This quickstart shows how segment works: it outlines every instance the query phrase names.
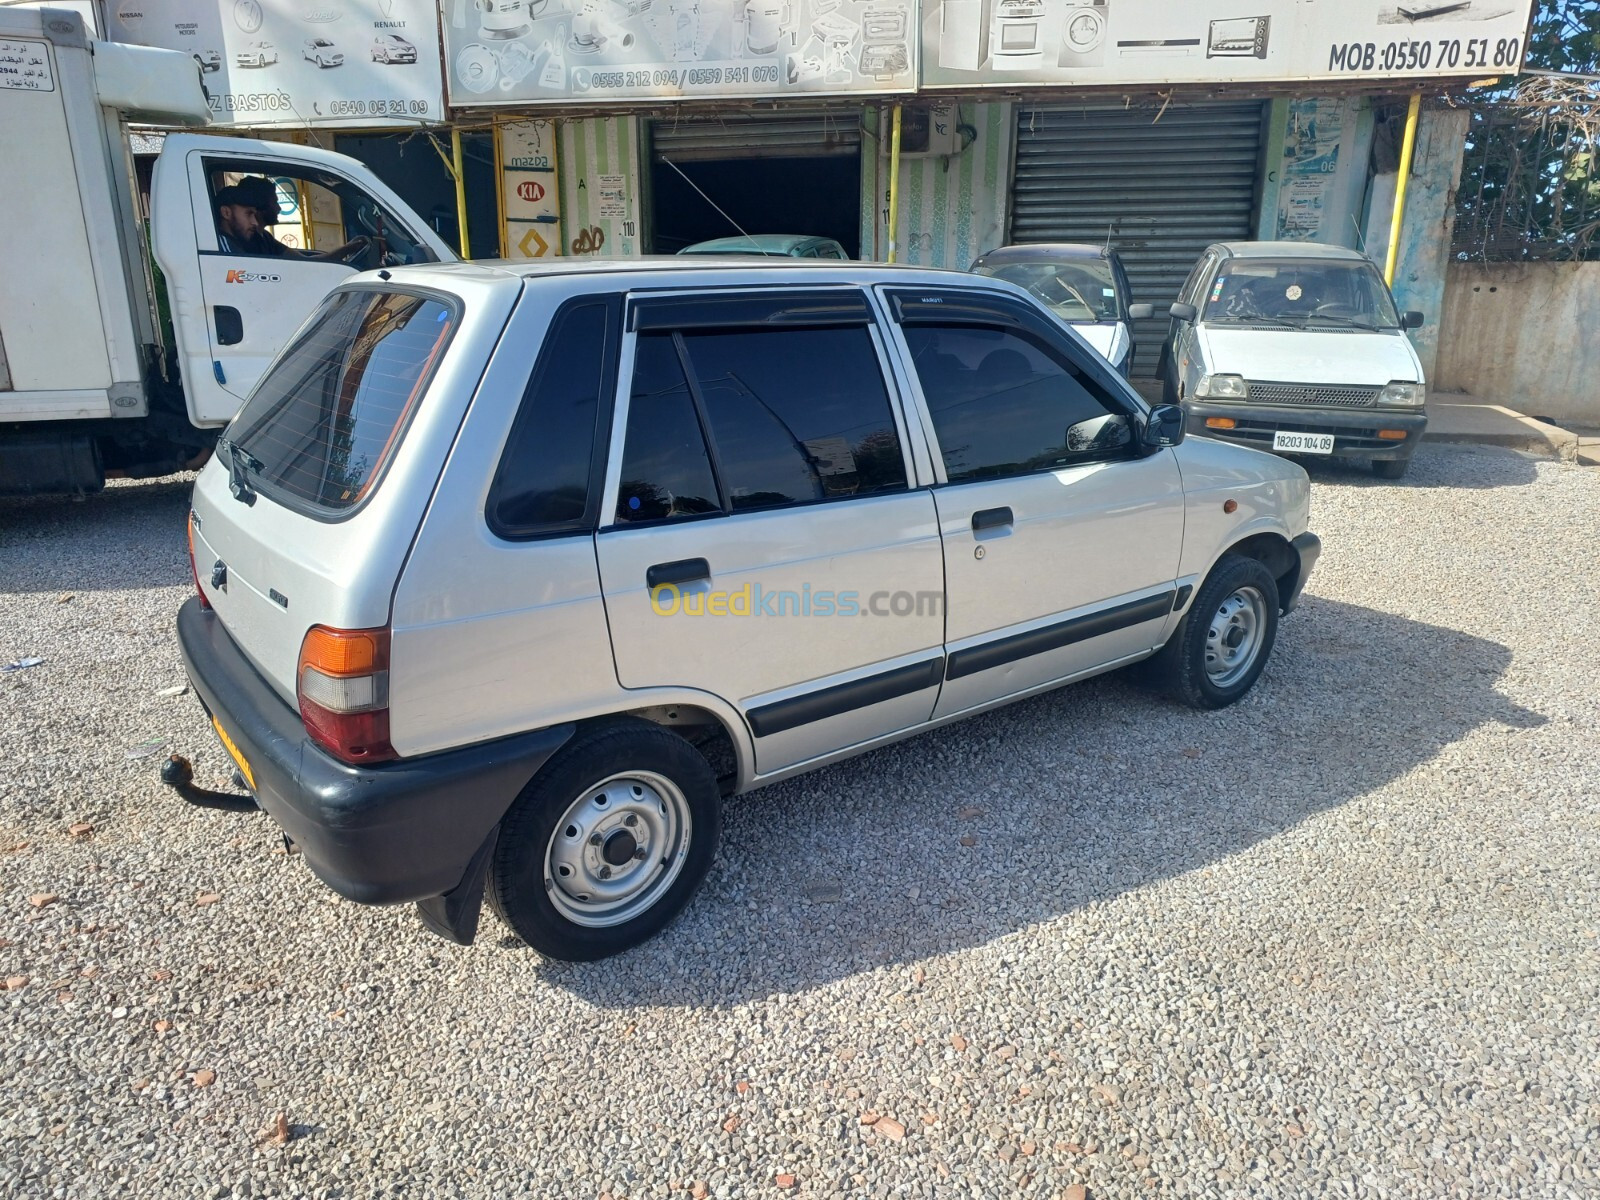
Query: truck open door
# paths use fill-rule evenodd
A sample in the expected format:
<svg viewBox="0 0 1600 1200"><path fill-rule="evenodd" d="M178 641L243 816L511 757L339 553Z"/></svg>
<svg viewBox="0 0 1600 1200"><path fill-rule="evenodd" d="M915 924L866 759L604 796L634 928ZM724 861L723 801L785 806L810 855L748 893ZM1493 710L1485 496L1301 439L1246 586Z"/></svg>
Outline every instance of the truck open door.
<svg viewBox="0 0 1600 1200"><path fill-rule="evenodd" d="M177 134L167 136L152 179L152 249L166 281L190 420L197 426L219 426L229 421L273 358L322 299L343 279L363 269L457 259L421 218L357 160L320 149L226 137ZM265 195L255 223L222 208L252 207Z"/></svg>

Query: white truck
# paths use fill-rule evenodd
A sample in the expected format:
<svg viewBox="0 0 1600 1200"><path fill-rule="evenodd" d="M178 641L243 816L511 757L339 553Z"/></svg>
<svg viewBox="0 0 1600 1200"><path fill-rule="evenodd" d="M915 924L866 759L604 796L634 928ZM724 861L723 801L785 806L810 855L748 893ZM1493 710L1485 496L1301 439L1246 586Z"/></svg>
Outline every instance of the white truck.
<svg viewBox="0 0 1600 1200"><path fill-rule="evenodd" d="M167 135L149 187L150 221L145 223L127 122L169 127L205 125L211 109L201 72L188 54L92 40L77 15L65 11L0 9L0 322L0 494L97 491L108 473L147 478L199 463L269 362L325 294L355 270L454 259L427 224L355 159L295 144L189 134ZM266 236L232 247L219 234L216 195L245 177L271 179L280 204ZM321 249L354 243L360 247L343 259L312 257ZM161 310L163 280L170 323Z"/></svg>

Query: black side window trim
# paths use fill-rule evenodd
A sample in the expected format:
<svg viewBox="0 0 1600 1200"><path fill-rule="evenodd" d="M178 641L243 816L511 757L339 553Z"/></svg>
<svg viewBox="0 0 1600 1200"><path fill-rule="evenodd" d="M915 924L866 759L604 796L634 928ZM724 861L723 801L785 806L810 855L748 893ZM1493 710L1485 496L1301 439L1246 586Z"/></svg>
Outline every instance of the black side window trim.
<svg viewBox="0 0 1600 1200"><path fill-rule="evenodd" d="M859 287L840 287L828 289L787 289L765 292L742 292L635 298L631 301L628 314L628 331L637 332L765 327L872 325L873 313L865 293Z"/></svg>
<svg viewBox="0 0 1600 1200"><path fill-rule="evenodd" d="M531 371L518 406L517 414L504 442L486 500L485 515L487 526L497 537L509 542L524 542L591 533L598 528L603 499L618 378L621 336L622 295L618 293L596 293L569 298L555 310L546 329L545 341ZM575 520L529 528L517 528L500 523L497 514L499 496L508 468L508 459L529 423L537 419L537 406L533 401L533 392L554 357L564 351L549 337L573 310L602 306L606 308L606 348L602 358L600 387L591 444L588 491L583 515Z"/></svg>
<svg viewBox="0 0 1600 1200"><path fill-rule="evenodd" d="M1042 343L1049 354L1095 383L1106 398L1132 420L1143 420L1148 408L1131 385L1096 354L1084 354L1073 340L1065 336L1053 317L1003 296L893 289L886 293L894 316L901 325L934 324L967 324L1003 329ZM905 300L922 298L924 303L912 308ZM916 363L908 361L907 366L915 377Z"/></svg>

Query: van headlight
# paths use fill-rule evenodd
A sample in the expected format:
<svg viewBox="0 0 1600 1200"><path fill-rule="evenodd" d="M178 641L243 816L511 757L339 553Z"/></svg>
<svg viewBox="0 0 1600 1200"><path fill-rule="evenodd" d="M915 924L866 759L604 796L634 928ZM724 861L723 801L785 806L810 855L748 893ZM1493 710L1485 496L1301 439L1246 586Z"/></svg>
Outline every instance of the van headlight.
<svg viewBox="0 0 1600 1200"><path fill-rule="evenodd" d="M1389 382L1380 395L1377 402L1381 406L1412 407L1425 405L1426 385L1420 382Z"/></svg>
<svg viewBox="0 0 1600 1200"><path fill-rule="evenodd" d="M1196 398L1227 399L1246 399L1248 395L1248 387L1244 378L1238 375L1218 374L1216 375L1203 375L1199 381L1195 393Z"/></svg>

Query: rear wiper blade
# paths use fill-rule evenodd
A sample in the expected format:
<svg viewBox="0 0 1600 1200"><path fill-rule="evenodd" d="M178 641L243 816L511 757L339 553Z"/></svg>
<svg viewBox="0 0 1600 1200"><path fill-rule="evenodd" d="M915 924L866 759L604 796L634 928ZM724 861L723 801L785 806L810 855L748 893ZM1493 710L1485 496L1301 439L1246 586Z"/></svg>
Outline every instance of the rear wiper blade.
<svg viewBox="0 0 1600 1200"><path fill-rule="evenodd" d="M219 443L219 450L226 446L226 459L229 471L229 489L234 498L247 506L253 506L257 498L257 493L248 481L247 473L252 470L259 472L262 466L261 462L233 442Z"/></svg>

